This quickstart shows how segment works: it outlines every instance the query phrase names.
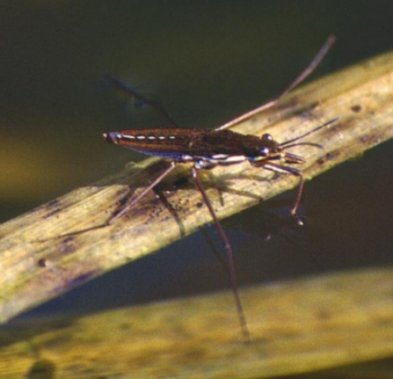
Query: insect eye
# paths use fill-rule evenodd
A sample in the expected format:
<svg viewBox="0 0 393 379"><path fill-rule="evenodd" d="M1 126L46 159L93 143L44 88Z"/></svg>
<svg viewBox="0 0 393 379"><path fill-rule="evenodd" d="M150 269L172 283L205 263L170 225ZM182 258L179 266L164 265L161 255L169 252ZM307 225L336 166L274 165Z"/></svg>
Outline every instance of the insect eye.
<svg viewBox="0 0 393 379"><path fill-rule="evenodd" d="M262 135L261 140L264 141L272 141L273 139L271 134L266 133Z"/></svg>

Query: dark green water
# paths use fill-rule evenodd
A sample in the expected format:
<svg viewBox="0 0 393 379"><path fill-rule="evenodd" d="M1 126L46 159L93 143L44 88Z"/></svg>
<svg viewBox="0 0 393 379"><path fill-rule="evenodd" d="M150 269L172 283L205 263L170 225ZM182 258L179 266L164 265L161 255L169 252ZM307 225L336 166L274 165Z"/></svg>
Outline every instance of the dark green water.
<svg viewBox="0 0 393 379"><path fill-rule="evenodd" d="M0 69L0 172L1 220L6 220L70 190L120 170L127 161L142 159L140 155L105 144L100 138L103 131L165 124L148 110L135 110L105 84L102 76L108 72L132 84L142 92L162 101L181 126L212 127L258 105L284 88L306 64L329 34L334 33L339 40L315 76L332 71L393 48L393 2L386 1L107 1L59 2L2 1L0 5L1 50ZM299 231L283 230L268 242L263 239L271 230L271 219L263 212L277 212L277 199L225 222L225 226L234 245L240 280L242 285L350 268L392 264L393 240L391 226L393 204L392 185L393 144L388 142L359 158L336 169L307 184L304 211L307 217L306 227ZM158 254L111 273L37 310L36 314L48 313L82 312L227 287L227 281L202 234L198 233L171 246ZM280 197L280 207L290 208L293 193Z"/></svg>

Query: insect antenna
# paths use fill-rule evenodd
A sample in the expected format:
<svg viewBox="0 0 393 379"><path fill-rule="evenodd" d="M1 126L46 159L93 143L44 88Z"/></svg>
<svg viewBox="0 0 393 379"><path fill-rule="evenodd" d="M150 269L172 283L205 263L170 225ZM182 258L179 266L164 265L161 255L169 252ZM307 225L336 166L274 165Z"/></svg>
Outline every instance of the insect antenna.
<svg viewBox="0 0 393 379"><path fill-rule="evenodd" d="M123 82L115 78L111 74L106 74L105 79L112 85L117 88L130 97L142 102L150 106L164 118L174 127L179 127L179 126L170 115L162 105L161 103L157 101L144 96L133 89L127 85Z"/></svg>
<svg viewBox="0 0 393 379"><path fill-rule="evenodd" d="M320 145L314 143L304 142L293 143L300 140L306 137L331 124L335 122L340 118L337 117L332 119L331 119L326 122L307 132L301 135L291 139L279 144L280 147L285 149L301 145L308 145L312 146L321 147Z"/></svg>

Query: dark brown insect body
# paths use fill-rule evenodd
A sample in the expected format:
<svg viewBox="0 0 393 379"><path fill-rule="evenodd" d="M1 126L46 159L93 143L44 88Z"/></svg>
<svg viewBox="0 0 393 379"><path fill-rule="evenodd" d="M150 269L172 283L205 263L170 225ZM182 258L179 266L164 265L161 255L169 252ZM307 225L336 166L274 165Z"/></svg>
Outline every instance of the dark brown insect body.
<svg viewBox="0 0 393 379"><path fill-rule="evenodd" d="M193 162L196 169L208 169L220 165L230 165L239 163L247 160L254 166L263 166L274 171L285 172L297 175L298 171L291 167L283 166L279 167L277 164L269 165L269 162L274 162L291 164L304 162L301 157L284 151L286 143L281 145L274 140L270 134L265 134L260 138L253 135L244 135L228 130L214 130L194 129L169 128L165 129L136 129L104 133L104 138L109 142L114 143L144 154L162 157L181 163Z"/></svg>

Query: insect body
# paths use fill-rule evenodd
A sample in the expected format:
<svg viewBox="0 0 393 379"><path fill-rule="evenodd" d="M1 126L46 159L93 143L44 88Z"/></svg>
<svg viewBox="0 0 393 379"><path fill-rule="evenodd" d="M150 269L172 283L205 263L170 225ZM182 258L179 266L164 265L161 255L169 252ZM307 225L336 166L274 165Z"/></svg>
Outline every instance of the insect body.
<svg viewBox="0 0 393 379"><path fill-rule="evenodd" d="M201 129L189 129L171 128L169 129L137 129L106 133L104 136L108 142L112 142L145 154L159 156L172 159L178 162L194 162L198 167L203 168L218 165L224 165L238 163L245 160L254 161L259 157L266 156L278 152L278 145L271 139L270 135L265 135L261 138L251 135L243 135L229 130L217 131L213 131Z"/></svg>

